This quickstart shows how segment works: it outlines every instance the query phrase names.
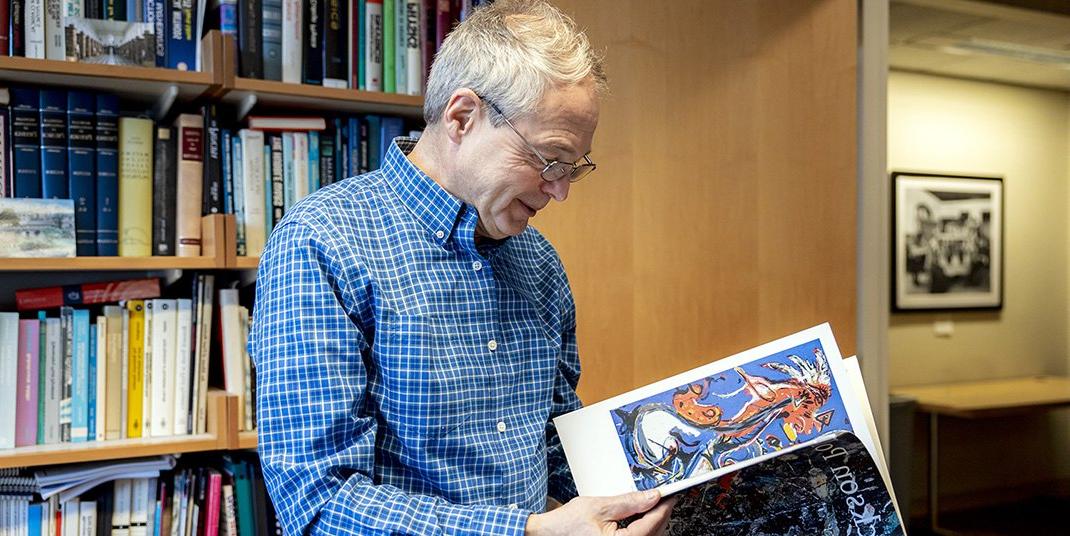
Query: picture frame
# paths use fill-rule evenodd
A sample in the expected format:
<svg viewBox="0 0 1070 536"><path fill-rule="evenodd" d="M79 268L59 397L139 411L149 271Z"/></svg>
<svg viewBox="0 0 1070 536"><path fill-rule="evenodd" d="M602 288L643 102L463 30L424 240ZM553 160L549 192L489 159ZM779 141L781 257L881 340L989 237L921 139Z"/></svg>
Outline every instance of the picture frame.
<svg viewBox="0 0 1070 536"><path fill-rule="evenodd" d="M1003 307L1004 267L1004 197L1002 177L896 171L892 173L891 301L894 312L924 311L999 310Z"/></svg>

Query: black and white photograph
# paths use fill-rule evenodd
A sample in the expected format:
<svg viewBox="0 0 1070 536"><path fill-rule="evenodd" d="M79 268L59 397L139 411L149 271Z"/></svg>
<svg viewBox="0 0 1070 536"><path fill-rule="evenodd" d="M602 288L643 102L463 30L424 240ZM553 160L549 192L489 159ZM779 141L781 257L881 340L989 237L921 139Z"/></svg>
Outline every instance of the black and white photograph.
<svg viewBox="0 0 1070 536"><path fill-rule="evenodd" d="M893 258L892 304L895 311L926 310L1001 309L1003 300L1002 278L1003 266L1003 183L1001 178L923 173L893 172L892 176L893 188Z"/></svg>

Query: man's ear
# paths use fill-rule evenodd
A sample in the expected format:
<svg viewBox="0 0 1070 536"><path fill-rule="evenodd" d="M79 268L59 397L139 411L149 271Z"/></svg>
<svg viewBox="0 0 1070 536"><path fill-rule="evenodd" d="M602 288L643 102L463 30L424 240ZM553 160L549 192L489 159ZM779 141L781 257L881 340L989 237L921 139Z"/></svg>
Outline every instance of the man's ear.
<svg viewBox="0 0 1070 536"><path fill-rule="evenodd" d="M462 137L469 134L482 116L481 100L471 89L461 88L452 93L443 113L443 124L446 134L452 142L458 143Z"/></svg>

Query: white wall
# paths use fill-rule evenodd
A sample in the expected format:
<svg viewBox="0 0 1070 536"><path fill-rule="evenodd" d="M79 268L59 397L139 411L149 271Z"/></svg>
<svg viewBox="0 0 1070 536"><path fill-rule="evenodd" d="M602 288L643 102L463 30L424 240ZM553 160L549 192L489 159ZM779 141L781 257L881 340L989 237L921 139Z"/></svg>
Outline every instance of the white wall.
<svg viewBox="0 0 1070 536"><path fill-rule="evenodd" d="M998 313L893 314L889 319L889 383L893 391L896 386L1044 374L1067 374L1070 325L1068 248L1070 195L1070 100L1067 93L894 71L889 76L888 109L888 169L1004 176L1005 205L1005 281L1004 308ZM949 423L943 437L943 490L952 495L987 489L999 489L1070 476L1070 436L1063 421L1070 421L1070 409L1051 415ZM954 321L954 334L949 338L937 338L932 323L940 318ZM916 481L924 477L925 457L921 447L914 472ZM924 446L924 436L915 445ZM914 497L922 498L923 487Z"/></svg>

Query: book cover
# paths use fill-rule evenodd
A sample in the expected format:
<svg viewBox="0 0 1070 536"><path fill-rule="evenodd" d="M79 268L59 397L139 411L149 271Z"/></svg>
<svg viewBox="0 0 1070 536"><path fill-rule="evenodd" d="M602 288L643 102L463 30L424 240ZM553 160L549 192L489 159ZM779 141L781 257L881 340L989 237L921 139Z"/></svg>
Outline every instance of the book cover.
<svg viewBox="0 0 1070 536"><path fill-rule="evenodd" d="M219 471L213 469L209 469L206 497L206 505L204 525L204 536L218 536L218 529L220 522L222 476Z"/></svg>
<svg viewBox="0 0 1070 536"><path fill-rule="evenodd" d="M153 24L154 34L154 54L155 58L154 65L157 67L167 67L167 57L166 53L169 36L169 32L171 27L170 20L170 0L152 0L152 5L154 13L154 20Z"/></svg>
<svg viewBox="0 0 1070 536"><path fill-rule="evenodd" d="M378 154L380 163L384 160L389 147L394 143L394 139L404 135L404 122L401 117L387 116L383 116L380 122L380 128L381 130L379 138Z"/></svg>
<svg viewBox="0 0 1070 536"><path fill-rule="evenodd" d="M319 175L321 186L326 186L332 184L335 180L336 171L335 164L335 134L332 129L319 138L319 146L320 166Z"/></svg>
<svg viewBox="0 0 1070 536"><path fill-rule="evenodd" d="M153 343L155 312L155 307L157 300L144 300L142 335L142 353L141 368L142 372L141 387L142 400L141 409L141 437L146 438L152 437L152 413L153 393L152 389L153 383L152 378L154 369L153 352L155 347Z"/></svg>
<svg viewBox="0 0 1070 536"><path fill-rule="evenodd" d="M41 170L42 198L70 199L67 174L67 94L64 90L41 90L39 93Z"/></svg>
<svg viewBox="0 0 1070 536"><path fill-rule="evenodd" d="M119 193L119 256L151 257L152 201L153 123L148 118L122 117L119 121L119 162L118 171Z"/></svg>
<svg viewBox="0 0 1070 536"><path fill-rule="evenodd" d="M173 128L157 126L155 130L155 136L153 176L153 249L152 254L158 256L171 256L176 254L176 203L177 173L176 138Z"/></svg>
<svg viewBox="0 0 1070 536"><path fill-rule="evenodd" d="M262 0L262 56L263 80L282 81L282 29L283 13L282 0Z"/></svg>
<svg viewBox="0 0 1070 536"><path fill-rule="evenodd" d="M223 213L228 214L235 214L234 207L233 191L234 185L232 170L232 132L228 129L220 129L220 141L222 172L223 194L224 201L223 208Z"/></svg>
<svg viewBox="0 0 1070 536"><path fill-rule="evenodd" d="M361 124L361 134L362 168L364 161L367 161L367 166L369 171L379 169L381 165L381 159L384 153L382 144L383 142L382 117L374 114L367 114Z"/></svg>
<svg viewBox="0 0 1070 536"><path fill-rule="evenodd" d="M349 87L347 47L348 12L346 0L320 0L325 9L323 39L323 85L327 87L345 88Z"/></svg>
<svg viewBox="0 0 1070 536"><path fill-rule="evenodd" d="M345 138L347 143L347 155L346 164L348 168L345 173L346 177L357 175L363 173L361 150L362 128L362 124L366 122L363 118L356 116L347 117Z"/></svg>
<svg viewBox="0 0 1070 536"><path fill-rule="evenodd" d="M362 0L365 7L364 15L365 25L364 39L365 51L365 90L370 91L383 91L384 63L384 50L383 46L384 32L384 7L383 0Z"/></svg>
<svg viewBox="0 0 1070 536"><path fill-rule="evenodd" d="M67 199L42 199L0 198L0 257L75 257L75 229L73 200Z"/></svg>
<svg viewBox="0 0 1070 536"><path fill-rule="evenodd" d="M382 0L381 46L382 50L382 92L396 93L396 65L395 61L396 47L396 0Z"/></svg>
<svg viewBox="0 0 1070 536"><path fill-rule="evenodd" d="M70 442L71 438L73 383L75 344L74 309L70 307L61 307L60 312L60 367L59 377L60 385L59 415L60 442Z"/></svg>
<svg viewBox="0 0 1070 536"><path fill-rule="evenodd" d="M89 441L104 441L105 425L106 375L106 367L107 317L99 314L96 318L96 323L90 326L90 339L91 347L89 367L90 387L89 412Z"/></svg>
<svg viewBox="0 0 1070 536"><path fill-rule="evenodd" d="M54 308L64 305L73 306L98 304L130 299L144 299L160 297L160 283L158 278L145 278L147 279L125 280L77 284L16 290L16 304L19 311Z"/></svg>
<svg viewBox="0 0 1070 536"><path fill-rule="evenodd" d="M407 53L406 48L407 44L407 15L406 0L394 0L395 13L394 18L394 56L395 88L396 92L403 94L407 92Z"/></svg>
<svg viewBox="0 0 1070 536"><path fill-rule="evenodd" d="M20 329L18 313L0 312L0 402L8 408L15 408L17 401L18 383L17 379L20 357ZM16 447L16 430L17 414L11 411L2 411L0 415L0 450Z"/></svg>
<svg viewBox="0 0 1070 536"><path fill-rule="evenodd" d="M223 191L221 174L220 127L217 105L209 103L202 108L204 134L203 149L203 174L204 180L203 191L204 203L202 209L203 215L223 213Z"/></svg>
<svg viewBox="0 0 1070 536"><path fill-rule="evenodd" d="M302 4L300 0L282 0L281 63L282 81L289 83L301 83L303 76L303 37L304 29L302 20L303 16Z"/></svg>
<svg viewBox="0 0 1070 536"><path fill-rule="evenodd" d="M64 17L64 0L44 0L44 19L45 59L64 61L66 56L65 36L63 23Z"/></svg>
<svg viewBox="0 0 1070 536"><path fill-rule="evenodd" d="M242 143L240 132L229 138L230 146L228 153L230 160L231 179L233 183L233 212L235 216L236 252L238 256L246 256L245 227L244 188L244 171Z"/></svg>
<svg viewBox="0 0 1070 536"><path fill-rule="evenodd" d="M140 300L131 300L124 303L129 314L127 334L128 346L127 373L127 410L126 437L131 438L142 437L142 419L144 367L144 302Z"/></svg>
<svg viewBox="0 0 1070 536"><path fill-rule="evenodd" d="M24 6L25 50L25 58L45 59L46 55L45 10L45 0L25 1Z"/></svg>
<svg viewBox="0 0 1070 536"><path fill-rule="evenodd" d="M97 528L97 505L96 501L81 500L79 504L78 536L94 536Z"/></svg>
<svg viewBox="0 0 1070 536"><path fill-rule="evenodd" d="M310 188L309 171L310 167L309 160L309 150L308 133L302 132L293 132L293 162L292 166L293 184L293 204L295 204L305 197L310 193ZM286 210L288 210L293 205L289 205Z"/></svg>
<svg viewBox="0 0 1070 536"><path fill-rule="evenodd" d="M301 2L303 8L302 19L303 33L302 38L303 50L302 54L303 66L303 83L313 85L321 85L323 81L324 65L323 43L324 35L324 24L323 17L325 0L305 0Z"/></svg>
<svg viewBox="0 0 1070 536"><path fill-rule="evenodd" d="M171 380L174 391L171 422L173 423L171 434L180 435L188 433L189 425L189 406L191 398L190 383L192 360L193 324L193 316L192 300L188 298L176 299L175 332L174 374Z"/></svg>
<svg viewBox="0 0 1070 536"><path fill-rule="evenodd" d="M285 172L284 159L283 139L281 135L271 135L266 139L270 140L271 154L271 223L272 226L279 223L283 217L285 209L285 181L284 176Z"/></svg>
<svg viewBox="0 0 1070 536"><path fill-rule="evenodd" d="M296 201L296 193L294 177L294 132L281 132L282 144L282 162L284 202L284 212L288 211Z"/></svg>
<svg viewBox="0 0 1070 536"><path fill-rule="evenodd" d="M22 198L41 198L41 177L39 93L37 89L23 88L11 88L11 105L10 109L11 125L12 167L14 196Z"/></svg>
<svg viewBox="0 0 1070 536"><path fill-rule="evenodd" d="M70 442L86 442L88 438L88 397L89 381L88 370L89 348L89 312L85 309L73 309L71 319L71 324L73 335L73 348L71 354L71 409Z"/></svg>
<svg viewBox="0 0 1070 536"><path fill-rule="evenodd" d="M25 56L25 8L26 0L10 0L8 15L10 22L9 46L10 56L16 57Z"/></svg>
<svg viewBox="0 0 1070 536"><path fill-rule="evenodd" d="M237 30L239 47L239 76L246 78L264 79L264 52L263 48L265 28L261 27L267 23L266 3L261 0L237 0L238 8L241 14L238 18L238 26Z"/></svg>
<svg viewBox="0 0 1070 536"><path fill-rule="evenodd" d="M264 203L265 223L266 233L269 235L274 226L274 221L273 217L274 211L273 182L273 173L272 169L273 163L273 150L268 142L268 138L265 136L265 142L263 159L264 165L263 169L264 177Z"/></svg>
<svg viewBox="0 0 1070 536"><path fill-rule="evenodd" d="M320 174L320 139L319 132L314 131L307 133L308 143L308 193L314 192L320 188L321 179Z"/></svg>
<svg viewBox="0 0 1070 536"><path fill-rule="evenodd" d="M44 422L43 432L44 444L53 444L62 442L61 429L59 420L63 393L63 330L61 318L48 318L43 321L46 328L46 348L44 365L39 372L45 377L43 394L41 390L38 395L44 397L43 415L39 415L39 419Z"/></svg>
<svg viewBox="0 0 1070 536"><path fill-rule="evenodd" d="M64 21L67 37L65 54L69 60L94 64L124 65L156 67L156 22L135 22L79 17L66 17Z"/></svg>
<svg viewBox="0 0 1070 536"><path fill-rule="evenodd" d="M96 94L95 128L96 156L95 170L96 174L96 195L97 255L102 256L118 256L118 170L119 160L118 155L119 135L118 120L119 105L117 96L108 94Z"/></svg>
<svg viewBox="0 0 1070 536"><path fill-rule="evenodd" d="M180 114L175 123L178 137L177 172L177 193L176 197L177 207L176 223L177 233L177 251L179 256L200 256L201 218L205 205L204 189L206 184L204 169L204 117L196 114Z"/></svg>
<svg viewBox="0 0 1070 536"><path fill-rule="evenodd" d="M97 256L96 198L96 158L95 119L96 97L90 93L72 90L67 93L67 166L68 189L75 208L76 246L78 256Z"/></svg>
<svg viewBox="0 0 1070 536"><path fill-rule="evenodd" d="M127 478L114 480L114 491L111 533L112 536L131 536L130 532L132 491L132 480Z"/></svg>
<svg viewBox="0 0 1070 536"><path fill-rule="evenodd" d="M193 380L196 390L194 412L196 428L196 433L205 433L207 424L206 420L207 394L209 371L210 345L213 321L213 309L215 282L214 275L208 274L203 276L203 282L201 286L202 296L200 303L201 315L197 325L198 347L196 351Z"/></svg>
<svg viewBox="0 0 1070 536"><path fill-rule="evenodd" d="M172 421L175 405L175 378L177 367L177 303L175 299L155 299L153 303L153 314L151 343L152 347L152 381L151 388L152 398L150 427L152 437L172 435L174 426Z"/></svg>
<svg viewBox="0 0 1070 536"><path fill-rule="evenodd" d="M197 48L200 36L196 34L197 18L197 3L187 0L170 0L170 25L166 47L167 67L184 71L191 71L196 70L197 62Z"/></svg>
<svg viewBox="0 0 1070 536"><path fill-rule="evenodd" d="M41 321L37 319L24 319L19 321L17 399L15 426L15 446L28 446L37 444L39 400L39 382Z"/></svg>
<svg viewBox="0 0 1070 536"><path fill-rule="evenodd" d="M351 76L350 87L366 90L366 62L367 48L366 5L365 0L351 0L352 22L350 29L350 66Z"/></svg>
<svg viewBox="0 0 1070 536"><path fill-rule="evenodd" d="M259 256L265 244L267 235L265 207L261 200L265 199L264 185L266 180L263 174L264 134L258 130L243 129L240 133L242 161L242 204L244 228L245 255L252 256Z"/></svg>
<svg viewBox="0 0 1070 536"><path fill-rule="evenodd" d="M424 63L426 32L424 28L426 24L425 17L425 11L421 0L398 0L404 3L405 9L404 13L405 17L404 23L405 37L403 41L405 53L406 88L401 92L413 95L423 95L426 69Z"/></svg>
<svg viewBox="0 0 1070 536"><path fill-rule="evenodd" d="M109 305L103 308L104 314L107 320L105 368L106 368L104 408L104 440L119 439L122 435L122 429L126 427L122 417L122 391L123 375L122 357L123 335L122 310L119 306Z"/></svg>
<svg viewBox="0 0 1070 536"><path fill-rule="evenodd" d="M301 131L322 130L326 129L326 121L323 117L311 116L267 116L249 115L246 121L249 129L277 132L284 131Z"/></svg>

